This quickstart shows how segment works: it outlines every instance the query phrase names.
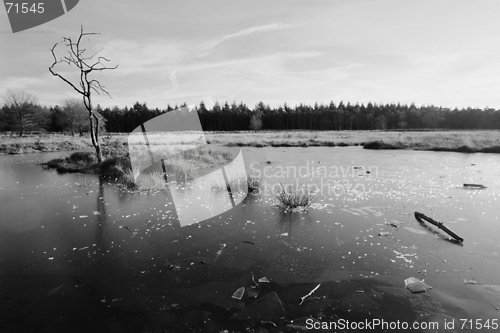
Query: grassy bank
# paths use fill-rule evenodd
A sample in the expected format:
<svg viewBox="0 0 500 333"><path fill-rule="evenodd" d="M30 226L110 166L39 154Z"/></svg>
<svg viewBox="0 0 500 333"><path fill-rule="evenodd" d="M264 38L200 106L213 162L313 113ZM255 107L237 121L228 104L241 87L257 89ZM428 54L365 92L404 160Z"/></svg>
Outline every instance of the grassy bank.
<svg viewBox="0 0 500 333"><path fill-rule="evenodd" d="M93 151L80 152L82 151L72 153L69 157L53 159L43 165L50 169L55 169L61 173L87 173L100 174L106 177L118 179L125 181L131 169L130 161L128 157L127 147L120 143L115 141L102 145L103 156L104 160L99 164Z"/></svg>
<svg viewBox="0 0 500 333"><path fill-rule="evenodd" d="M156 189L165 187L164 175L157 171L152 172L141 177L137 178L133 172L130 160L128 145L120 140L106 140L101 146L103 154L103 161L99 164L94 152L76 152L67 157L54 159L44 164L46 168L54 169L62 173L70 172L89 173L99 174L105 177L114 179L120 182L128 189ZM211 168L216 166L225 164L233 158L230 153L205 147L185 151L165 159L165 164L166 174L169 181L184 182L192 180L198 169Z"/></svg>
<svg viewBox="0 0 500 333"><path fill-rule="evenodd" d="M207 135L207 139L210 143L257 147L304 147L327 146L335 147L354 146L363 146L368 149L406 149L440 151L475 152L500 152L500 131L414 131L408 132L394 131L294 131L293 132L223 133L212 133Z"/></svg>
<svg viewBox="0 0 500 333"><path fill-rule="evenodd" d="M500 153L500 131L413 131L409 132L399 131L284 131L252 132L246 131L244 132L206 132L205 137L209 144L218 145L258 147L305 147L328 146L333 147L356 146L363 146L368 149L405 149L443 151L472 152L487 152ZM90 139L86 137L75 137L59 134L46 134L34 136L28 136L21 138L14 136L6 135L0 136L0 153L8 153L12 154L48 151L80 150L91 148ZM111 142L126 143L128 138L127 133L116 133L103 136L103 143Z"/></svg>
<svg viewBox="0 0 500 333"><path fill-rule="evenodd" d="M472 153L473 152L500 153L500 131L442 131L440 132L412 132L394 133L386 138L378 138L364 144L364 148L369 149L406 149L436 151L448 151Z"/></svg>
<svg viewBox="0 0 500 333"><path fill-rule="evenodd" d="M388 143L381 141L373 141L363 145L364 149L383 150L408 149L416 150L439 151L471 153L481 152L482 153L500 153L500 145L496 145L492 146L482 147L475 145L469 146L465 145L457 146L459 143L452 145L430 145L426 146L421 144L411 145L399 142L393 143Z"/></svg>
<svg viewBox="0 0 500 333"><path fill-rule="evenodd" d="M14 135L2 134L4 135L0 135L0 154L21 154L45 152L66 151L84 150L91 147L90 139L85 137L73 137L68 135L58 134L28 134L21 137Z"/></svg>

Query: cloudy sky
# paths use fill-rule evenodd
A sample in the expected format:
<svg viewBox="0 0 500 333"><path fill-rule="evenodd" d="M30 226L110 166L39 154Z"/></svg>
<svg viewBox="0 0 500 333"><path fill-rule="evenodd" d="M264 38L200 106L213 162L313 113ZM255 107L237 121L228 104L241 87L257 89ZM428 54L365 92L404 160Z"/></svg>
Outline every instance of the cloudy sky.
<svg viewBox="0 0 500 333"><path fill-rule="evenodd" d="M37 95L41 104L54 105L69 97L78 97L74 91L47 71L52 59L49 49L64 36L77 37L82 24L85 31L102 33L86 43L88 52L102 50L101 54L119 65L118 69L94 75L109 91L113 99L97 95L94 102L106 106L131 106L136 100L151 107L165 108L167 104L224 101L242 101L253 107L259 100L272 105L338 101L389 103L393 102L441 105L451 107L500 107L500 0L359 0L303 1L286 0L242 1L96 0L82 0L73 10L50 22L23 32L12 34L5 11L0 13L0 95L8 88L19 88ZM61 73L71 73L67 67L60 66Z"/></svg>

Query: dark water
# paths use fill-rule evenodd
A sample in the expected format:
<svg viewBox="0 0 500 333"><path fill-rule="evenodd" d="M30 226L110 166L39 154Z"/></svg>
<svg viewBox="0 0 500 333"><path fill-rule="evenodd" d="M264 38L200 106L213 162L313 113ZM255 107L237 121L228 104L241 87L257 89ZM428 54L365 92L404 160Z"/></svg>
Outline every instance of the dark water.
<svg viewBox="0 0 500 333"><path fill-rule="evenodd" d="M368 151L357 147L319 148L248 148L243 151L248 173L260 172L264 175L259 194L250 195L235 208L205 221L181 227L170 194L159 190L131 194L93 175L61 174L43 169L38 163L54 158L57 154L17 156L0 156L0 332L216 332L227 331L295 332L305 328L308 317L327 322L377 320L426 323L439 322L439 330L413 330L424 332L459 332L466 328L487 332L495 331L493 323L500 317L500 248L499 239L500 157L492 154L472 154L402 151ZM282 214L273 206L272 184L280 181L287 166L289 174L295 172L301 183L321 189L310 210ZM466 241L459 245L436 227L419 223L412 215L416 210L442 222ZM434 288L415 295L405 288L404 279L417 277ZM230 296L240 287L247 289L241 301ZM463 183L484 184L486 189L464 189ZM300 305L301 299L320 284L319 288ZM215 204L218 194L214 195L207 204ZM404 331L377 328L372 331ZM270 282L257 282L265 276Z"/></svg>

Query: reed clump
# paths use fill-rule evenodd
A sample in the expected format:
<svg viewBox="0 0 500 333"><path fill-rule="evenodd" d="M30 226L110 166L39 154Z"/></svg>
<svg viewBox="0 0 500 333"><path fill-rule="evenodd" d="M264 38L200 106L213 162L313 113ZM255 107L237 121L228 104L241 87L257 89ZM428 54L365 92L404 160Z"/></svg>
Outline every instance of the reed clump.
<svg viewBox="0 0 500 333"><path fill-rule="evenodd" d="M316 196L310 189L306 184L292 183L290 182L286 183L280 182L278 188L277 193L274 193L276 200L274 206L276 207L283 213L298 211L306 209L311 205Z"/></svg>

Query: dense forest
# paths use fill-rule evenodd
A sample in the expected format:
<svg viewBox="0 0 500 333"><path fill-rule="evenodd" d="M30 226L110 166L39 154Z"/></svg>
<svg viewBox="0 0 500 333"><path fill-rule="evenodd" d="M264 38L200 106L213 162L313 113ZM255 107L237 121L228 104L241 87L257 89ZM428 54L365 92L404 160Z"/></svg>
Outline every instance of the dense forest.
<svg viewBox="0 0 500 333"><path fill-rule="evenodd" d="M471 108L461 109L451 109L442 107L393 104L362 104L338 103L307 105L302 104L292 107L286 104L273 108L261 102L251 108L243 103L215 103L211 109L202 102L196 106L204 131L275 130L396 130L429 129L500 129L500 110ZM73 99L52 107L44 107L32 102L21 104L5 103L0 112L0 130L20 132L27 131L38 131L84 133L88 128L88 115L79 101ZM146 104L137 102L132 107L118 108L103 108L98 105L96 109L102 117L106 132L130 132L142 123L159 115L176 109L181 106L168 106L164 109L148 108Z"/></svg>

